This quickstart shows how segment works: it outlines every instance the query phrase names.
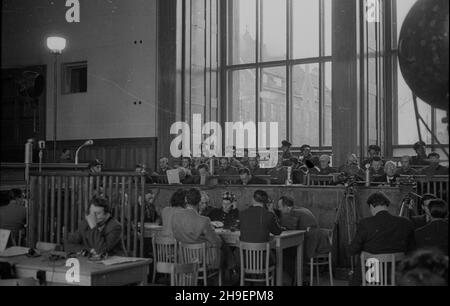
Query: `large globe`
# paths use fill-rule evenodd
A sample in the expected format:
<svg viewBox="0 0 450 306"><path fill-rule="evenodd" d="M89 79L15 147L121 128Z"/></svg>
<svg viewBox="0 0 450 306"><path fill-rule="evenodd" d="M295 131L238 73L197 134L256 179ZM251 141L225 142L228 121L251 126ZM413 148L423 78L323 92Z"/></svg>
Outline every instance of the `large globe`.
<svg viewBox="0 0 450 306"><path fill-rule="evenodd" d="M418 97L427 103L437 108L441 109L448 110L449 96L448 86L449 62L449 0L418 0L414 5L408 14L402 26L399 39L399 60L401 71L407 84Z"/></svg>

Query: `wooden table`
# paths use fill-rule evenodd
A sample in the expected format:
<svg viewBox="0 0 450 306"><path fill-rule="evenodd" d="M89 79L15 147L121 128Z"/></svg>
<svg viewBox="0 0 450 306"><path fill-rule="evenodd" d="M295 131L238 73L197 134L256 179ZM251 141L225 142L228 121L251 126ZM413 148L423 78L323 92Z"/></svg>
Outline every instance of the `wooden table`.
<svg viewBox="0 0 450 306"><path fill-rule="evenodd" d="M276 282L277 286L282 286L283 276L283 252L285 248L296 247L297 249L297 259L296 263L297 277L297 285L300 286L303 284L303 247L305 231L286 231L278 236L273 236L272 244L276 251ZM216 233L221 237L225 244L235 247L239 247L239 242L240 232L238 231L232 232L228 230L216 230ZM144 233L144 238L150 238L162 230L162 227L154 226L150 228L145 228Z"/></svg>
<svg viewBox="0 0 450 306"><path fill-rule="evenodd" d="M283 276L283 253L284 249L292 247L297 247L297 259L296 263L297 279L297 285L302 287L303 281L303 249L304 237L305 231L284 231L281 235L273 236L272 244L276 251L276 286L282 286ZM228 245L232 246L239 247L239 242L240 232L238 231L233 232L225 230L216 230L217 234L222 237L223 241Z"/></svg>
<svg viewBox="0 0 450 306"><path fill-rule="evenodd" d="M65 267L66 260L50 261L44 256L32 258L25 256L19 256L8 258L0 258L0 261L7 262L15 265L18 278L36 278L37 271L45 271L46 275L46 282L52 285L66 285L89 286L119 286L133 284L146 285L149 269L149 264L153 261L150 259L144 259L134 262L107 266L101 263L97 263L89 262L86 257L77 258L80 263L80 283L68 283L66 280L66 273L71 267Z"/></svg>

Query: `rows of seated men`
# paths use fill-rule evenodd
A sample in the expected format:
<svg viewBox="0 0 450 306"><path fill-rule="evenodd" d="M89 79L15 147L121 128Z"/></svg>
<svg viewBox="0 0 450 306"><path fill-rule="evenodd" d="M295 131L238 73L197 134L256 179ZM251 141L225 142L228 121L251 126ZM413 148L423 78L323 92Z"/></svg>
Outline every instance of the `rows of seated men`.
<svg viewBox="0 0 450 306"><path fill-rule="evenodd" d="M260 166L259 156L249 157L248 150L244 150L244 157L238 157L224 157L215 159L213 163L215 169L210 169L211 161L207 158L197 158L183 157L170 165L168 157L162 157L159 161L159 168L151 174L157 176L166 176L167 170L178 169L180 174L180 181L185 184L200 184L200 177L213 175L220 176L240 176L238 183L243 185L266 184L265 180L258 179L262 176L271 176L271 184L285 184L288 179L288 168L291 168L291 184L305 184L305 178L308 174L319 175L326 175L337 174L335 184L341 184L351 178L357 181L365 181L367 176L365 171L369 171L370 181L376 183L383 183L387 185L396 185L400 176L424 175L429 176L448 174L448 168L441 165L440 156L436 151L424 156L425 145L422 141L415 144L416 156L402 156L399 168L396 162L382 158L380 147L375 145L369 146L368 157L360 164L358 156L353 153L349 153L345 162L338 167L331 167L331 156L324 154L317 156L312 154L310 145L303 145L299 156L294 155L291 151L291 143L283 140L277 165L273 168L267 169ZM136 172L146 172L144 165L137 165ZM419 171L416 166L422 167Z"/></svg>

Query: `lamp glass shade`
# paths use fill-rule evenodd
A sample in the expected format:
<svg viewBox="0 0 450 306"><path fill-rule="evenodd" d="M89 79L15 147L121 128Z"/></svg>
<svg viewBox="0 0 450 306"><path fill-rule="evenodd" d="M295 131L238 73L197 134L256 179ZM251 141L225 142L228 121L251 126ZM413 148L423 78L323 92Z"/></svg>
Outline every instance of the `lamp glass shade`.
<svg viewBox="0 0 450 306"><path fill-rule="evenodd" d="M51 51L53 53L62 53L66 46L66 39L65 39L61 37L48 37L47 40L47 46Z"/></svg>

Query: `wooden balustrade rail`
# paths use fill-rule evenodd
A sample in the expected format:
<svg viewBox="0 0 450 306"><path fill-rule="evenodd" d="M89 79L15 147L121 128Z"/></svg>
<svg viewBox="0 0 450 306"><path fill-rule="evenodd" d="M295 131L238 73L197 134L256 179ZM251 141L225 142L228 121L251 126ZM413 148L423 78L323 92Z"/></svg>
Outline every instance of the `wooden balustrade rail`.
<svg viewBox="0 0 450 306"><path fill-rule="evenodd" d="M139 238L140 232L139 224L144 224L144 207L145 177L135 173L104 173L96 175L84 173L48 173L33 173L30 177L30 191L28 217L28 242L32 247L37 241L41 241L60 244L64 243L70 233L76 231L89 211L89 203L94 196L105 197L109 203L112 215L122 224L122 232L125 245L129 254L134 256L143 255L143 240Z"/></svg>

